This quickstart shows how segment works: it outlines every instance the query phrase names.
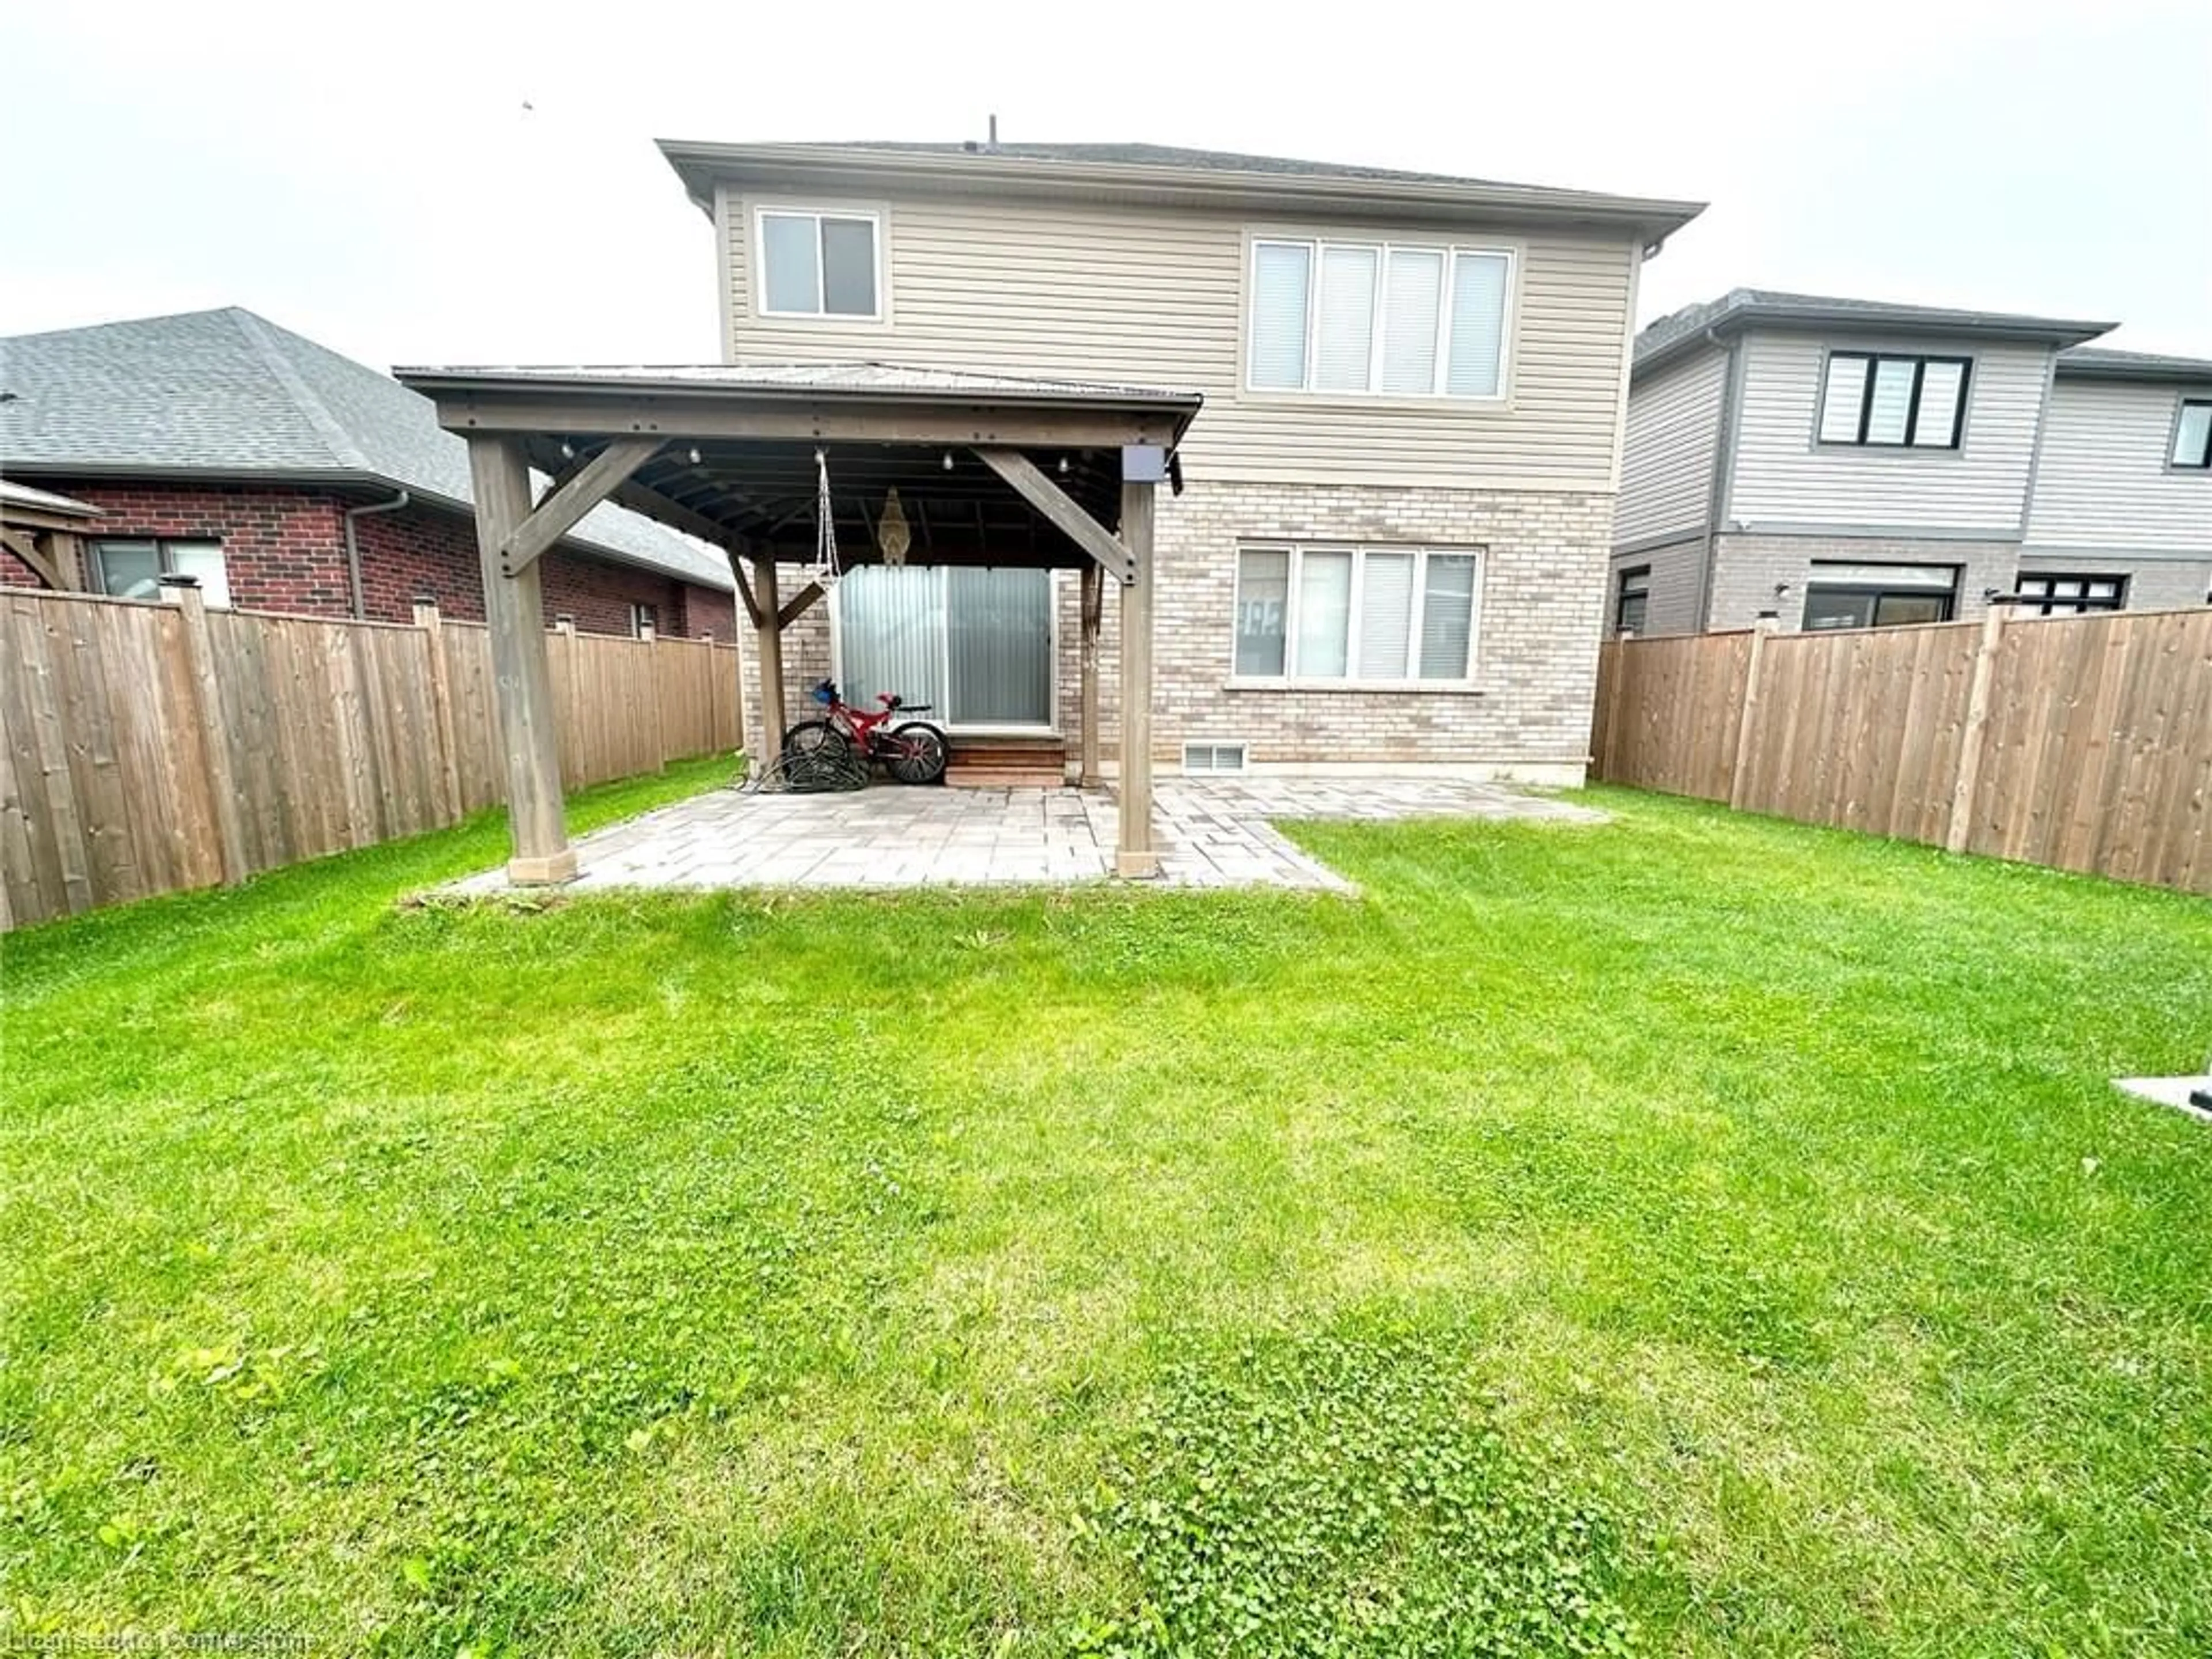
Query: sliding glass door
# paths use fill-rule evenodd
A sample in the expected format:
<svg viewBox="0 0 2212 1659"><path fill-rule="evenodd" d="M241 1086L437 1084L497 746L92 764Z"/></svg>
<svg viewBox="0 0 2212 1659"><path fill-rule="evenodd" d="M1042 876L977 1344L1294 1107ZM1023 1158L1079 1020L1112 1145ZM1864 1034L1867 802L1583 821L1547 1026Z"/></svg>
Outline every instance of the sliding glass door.
<svg viewBox="0 0 2212 1659"><path fill-rule="evenodd" d="M867 707L880 691L895 691L911 702L932 703L941 723L963 729L1042 729L1053 726L1054 622L1051 572L1021 568L863 566L848 573L837 586L836 599L840 671L847 700Z"/></svg>

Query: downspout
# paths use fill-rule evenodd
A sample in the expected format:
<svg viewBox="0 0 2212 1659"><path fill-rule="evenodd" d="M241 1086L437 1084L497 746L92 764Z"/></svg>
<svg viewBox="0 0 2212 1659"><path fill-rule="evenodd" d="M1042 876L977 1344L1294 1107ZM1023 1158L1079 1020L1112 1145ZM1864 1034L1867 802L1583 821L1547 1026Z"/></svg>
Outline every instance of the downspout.
<svg viewBox="0 0 2212 1659"><path fill-rule="evenodd" d="M1711 602L1715 581L1717 538L1721 527L1721 517L1730 491L1736 408L1739 400L1740 340L1724 344L1714 325L1703 331L1706 343L1727 353L1712 471L1708 498L1702 557L1699 572L1695 631L1702 634L1711 627Z"/></svg>
<svg viewBox="0 0 2212 1659"><path fill-rule="evenodd" d="M343 510L343 538L349 589L349 614L356 620L365 619L365 597L361 562L355 525L359 517L392 512L407 507L411 500L410 491L403 489L390 501L367 504Z"/></svg>

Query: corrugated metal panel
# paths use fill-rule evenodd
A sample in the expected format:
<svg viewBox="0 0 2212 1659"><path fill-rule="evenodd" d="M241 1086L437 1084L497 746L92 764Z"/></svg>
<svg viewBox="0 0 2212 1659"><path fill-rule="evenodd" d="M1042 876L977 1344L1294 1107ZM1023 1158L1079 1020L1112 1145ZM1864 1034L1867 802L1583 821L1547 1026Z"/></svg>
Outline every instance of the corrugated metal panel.
<svg viewBox="0 0 2212 1659"><path fill-rule="evenodd" d="M2061 378L2056 385L2036 478L2028 539L2031 545L2212 552L2212 478L2202 472L2167 468L2176 407L2182 397L2212 398L2212 383L2195 387Z"/></svg>
<svg viewBox="0 0 2212 1659"><path fill-rule="evenodd" d="M1614 538L1617 546L1671 533L1703 530L1707 519L1728 357L1719 348L1711 348L1632 387L1630 398L1620 495L1617 508Z"/></svg>
<svg viewBox="0 0 2212 1659"><path fill-rule="evenodd" d="M880 361L1200 389L1208 401L1194 438L1192 466L1215 478L1469 483L1597 490L1609 488L1634 251L1626 240L1495 234L1521 248L1510 398L1504 404L1244 393L1238 385L1247 222L1231 215L931 199L891 204L808 204L872 207L887 223L889 315L878 323L757 316L749 279L750 204L729 204L732 355L744 362ZM1406 231L1407 240L1450 241L1432 229ZM1273 219L1260 230L1298 232L1298 226ZM1375 240L1374 228L1340 234Z"/></svg>
<svg viewBox="0 0 2212 1659"><path fill-rule="evenodd" d="M1878 526L1891 530L2014 534L2020 524L2051 353L2046 346L1893 341L1761 332L1744 337L1747 359L1727 519L1754 531L1762 526ZM1973 362L1963 445L1958 452L1815 446L1814 437L1824 362L1830 348L1969 356Z"/></svg>

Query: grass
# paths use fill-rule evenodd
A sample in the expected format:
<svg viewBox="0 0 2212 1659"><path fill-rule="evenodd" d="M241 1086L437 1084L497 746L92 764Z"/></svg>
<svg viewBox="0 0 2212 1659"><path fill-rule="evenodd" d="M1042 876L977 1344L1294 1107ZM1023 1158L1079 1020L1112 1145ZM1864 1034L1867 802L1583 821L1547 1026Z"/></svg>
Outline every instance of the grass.
<svg viewBox="0 0 2212 1659"><path fill-rule="evenodd" d="M2203 1654L2212 1644L2212 1155L2204 1126L2116 1095L2110 1076L2193 1069L2212 1040L2212 909L2203 901L1605 792L1612 825L1304 826L1300 840L1364 884L1363 899L1144 894L605 898L535 910L395 906L395 894L496 859L496 822L33 932L9 942L0 1179L0 1632L282 1631L325 1650L410 1654ZM698 769L580 802L591 822L700 785Z"/></svg>

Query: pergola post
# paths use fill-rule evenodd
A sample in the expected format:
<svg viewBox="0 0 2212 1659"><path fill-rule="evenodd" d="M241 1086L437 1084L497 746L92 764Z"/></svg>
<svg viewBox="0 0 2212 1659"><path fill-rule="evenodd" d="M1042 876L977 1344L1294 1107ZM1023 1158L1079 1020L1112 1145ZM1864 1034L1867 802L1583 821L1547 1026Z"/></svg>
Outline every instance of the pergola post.
<svg viewBox="0 0 2212 1659"><path fill-rule="evenodd" d="M1125 480L1121 487L1120 539L1129 554L1133 569L1121 594L1121 732L1116 871L1123 878L1157 877L1160 866L1152 841L1152 719L1154 609L1154 483L1127 477L1128 452L1125 452Z"/></svg>
<svg viewBox="0 0 2212 1659"><path fill-rule="evenodd" d="M556 726L546 643L539 565L534 559L508 575L503 551L509 538L532 513L529 473L520 441L514 436L471 434L468 438L476 508L484 606L492 656L497 720L506 765L512 845L507 875L514 884L545 884L567 880L576 873L577 860L565 832Z"/></svg>
<svg viewBox="0 0 2212 1659"><path fill-rule="evenodd" d="M757 763L763 771L779 757L786 727L781 627L776 564L773 556L762 554L753 559L755 597L760 613L757 629L758 672L763 731L758 734Z"/></svg>
<svg viewBox="0 0 2212 1659"><path fill-rule="evenodd" d="M1078 778L1079 787L1097 787L1100 778L1099 690L1098 677L1100 631L1103 619L1103 568L1094 561L1085 563L1079 573L1079 761Z"/></svg>

